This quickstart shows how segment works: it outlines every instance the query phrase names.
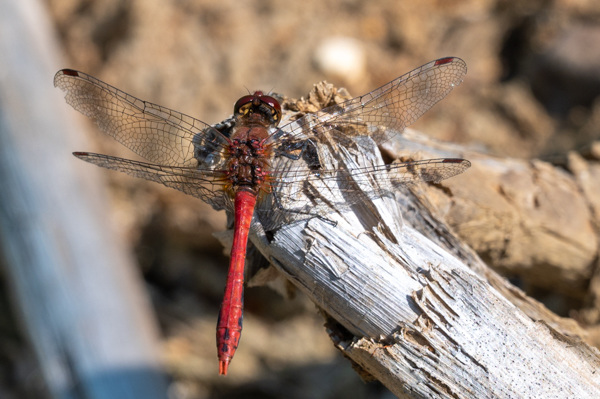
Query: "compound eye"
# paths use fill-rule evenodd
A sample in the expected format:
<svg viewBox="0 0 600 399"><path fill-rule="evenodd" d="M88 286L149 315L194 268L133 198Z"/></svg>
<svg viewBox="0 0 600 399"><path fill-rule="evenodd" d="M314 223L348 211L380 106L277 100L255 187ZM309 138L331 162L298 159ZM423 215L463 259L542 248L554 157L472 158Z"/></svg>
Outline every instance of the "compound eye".
<svg viewBox="0 0 600 399"><path fill-rule="evenodd" d="M281 118L282 113L280 104L275 98L265 95L260 91L256 91L251 95L247 95L240 98L234 105L234 114L241 116L251 113L258 112L269 118L271 124L277 125Z"/></svg>
<svg viewBox="0 0 600 399"><path fill-rule="evenodd" d="M247 105L252 103L256 97L255 95L247 95L242 97L235 103L234 108L234 114L238 115L241 111L241 108Z"/></svg>
<svg viewBox="0 0 600 399"><path fill-rule="evenodd" d="M259 97L261 101L267 105L273 110L272 114L273 118L275 121L279 121L281 118L281 114L282 112L280 103L274 98L270 96L263 95Z"/></svg>

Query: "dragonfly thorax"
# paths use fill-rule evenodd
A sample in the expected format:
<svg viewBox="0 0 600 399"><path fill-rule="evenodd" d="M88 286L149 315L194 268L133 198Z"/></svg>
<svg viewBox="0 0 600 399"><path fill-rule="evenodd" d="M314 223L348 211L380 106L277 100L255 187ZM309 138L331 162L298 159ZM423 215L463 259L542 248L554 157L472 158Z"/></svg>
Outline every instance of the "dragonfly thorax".
<svg viewBox="0 0 600 399"><path fill-rule="evenodd" d="M229 154L227 166L227 173L228 185L232 193L241 188L252 191L256 193L262 189L267 180L269 167L268 163L269 147L264 144L264 140L260 140L256 138L241 139L237 138L231 140L228 150Z"/></svg>

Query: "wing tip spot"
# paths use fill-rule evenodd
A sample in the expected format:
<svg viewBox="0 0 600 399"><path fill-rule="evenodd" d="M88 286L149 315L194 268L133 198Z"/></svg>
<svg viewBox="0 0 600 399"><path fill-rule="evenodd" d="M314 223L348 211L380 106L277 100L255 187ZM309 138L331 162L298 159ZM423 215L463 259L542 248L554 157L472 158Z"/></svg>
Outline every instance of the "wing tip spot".
<svg viewBox="0 0 600 399"><path fill-rule="evenodd" d="M434 65L441 65L449 63L455 60L457 58L455 57L446 57L444 58L443 58L436 60Z"/></svg>
<svg viewBox="0 0 600 399"><path fill-rule="evenodd" d="M60 72L64 75L71 76L79 77L79 72L75 70L71 69L62 69Z"/></svg>

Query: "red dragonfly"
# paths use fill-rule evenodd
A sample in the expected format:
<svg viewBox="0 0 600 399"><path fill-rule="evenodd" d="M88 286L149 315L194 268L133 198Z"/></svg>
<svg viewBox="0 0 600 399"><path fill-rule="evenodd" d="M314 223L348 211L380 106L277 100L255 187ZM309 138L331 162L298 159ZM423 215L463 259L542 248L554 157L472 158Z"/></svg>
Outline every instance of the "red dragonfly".
<svg viewBox="0 0 600 399"><path fill-rule="evenodd" d="M234 116L225 122L212 126L176 111L138 99L87 74L69 69L60 70L55 76L54 85L65 91L67 103L96 122L100 129L151 163L86 152L74 152L76 157L99 166L160 183L199 198L217 209L224 209L234 214L234 234L229 271L217 326L217 344L220 374L225 375L240 339L242 327L244 271L248 236L253 217L269 231L298 219L326 215L361 200L357 183L371 181L373 175L386 174L389 186L379 185L366 195L374 197L388 195L394 191L394 186L419 180L436 182L463 172L470 166L470 162L462 159L449 158L402 162L349 169L343 166L327 167L318 152L321 146L351 146L355 136L368 136L379 144L397 135L462 82L467 69L464 61L454 56L432 61L367 94L301 117L278 128L282 115L282 109L277 99L260 91L241 97L234 105ZM310 193L316 190L327 190L332 184L347 195L333 203L319 204Z"/></svg>

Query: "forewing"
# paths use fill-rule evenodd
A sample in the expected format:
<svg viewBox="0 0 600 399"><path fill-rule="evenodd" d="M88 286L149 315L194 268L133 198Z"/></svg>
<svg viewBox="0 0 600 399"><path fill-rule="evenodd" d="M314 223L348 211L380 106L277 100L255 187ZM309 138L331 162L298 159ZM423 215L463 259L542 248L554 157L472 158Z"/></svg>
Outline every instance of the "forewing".
<svg viewBox="0 0 600 399"><path fill-rule="evenodd" d="M227 140L217 131L203 122L174 110L139 99L84 73L68 69L64 69L57 72L54 78L54 85L66 92L65 99L75 109L94 120L102 131L147 160L163 165L185 167L197 166L199 157L195 157L195 154L205 155L209 152L219 151Z"/></svg>
<svg viewBox="0 0 600 399"><path fill-rule="evenodd" d="M201 199L211 205L216 209L226 209L233 211L231 200L224 189L226 183L223 172L208 170L200 170L193 168L160 165L126 159L100 154L84 152L77 152L73 154L78 158L101 167L122 172L132 176L156 182Z"/></svg>
<svg viewBox="0 0 600 399"><path fill-rule="evenodd" d="M467 70L466 64L462 59L455 57L447 57L430 62L394 80L367 94L324 109L316 114L310 114L281 128L282 132L277 136L293 140L299 140L307 137L318 141L322 131L327 130L339 140L344 142L344 135L369 135L379 144L395 135L400 133L462 82Z"/></svg>

